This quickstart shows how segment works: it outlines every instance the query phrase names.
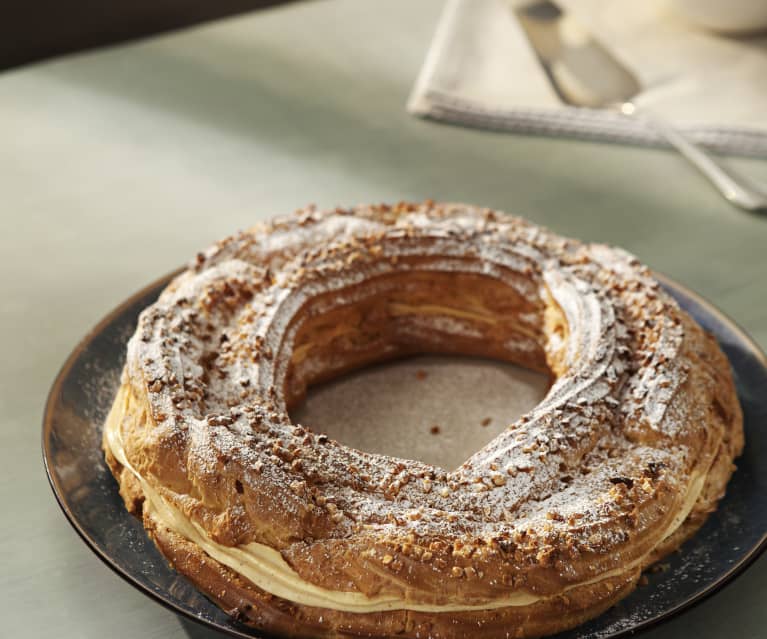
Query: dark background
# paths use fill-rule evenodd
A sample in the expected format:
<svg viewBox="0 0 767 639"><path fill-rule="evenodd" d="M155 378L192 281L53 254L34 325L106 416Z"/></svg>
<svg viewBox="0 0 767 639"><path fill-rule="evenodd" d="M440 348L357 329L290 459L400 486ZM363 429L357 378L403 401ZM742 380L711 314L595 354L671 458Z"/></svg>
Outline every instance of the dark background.
<svg viewBox="0 0 767 639"><path fill-rule="evenodd" d="M0 70L53 56L136 38L251 10L284 3L288 0L130 0L123 2L104 0L6 0L0 4Z"/></svg>

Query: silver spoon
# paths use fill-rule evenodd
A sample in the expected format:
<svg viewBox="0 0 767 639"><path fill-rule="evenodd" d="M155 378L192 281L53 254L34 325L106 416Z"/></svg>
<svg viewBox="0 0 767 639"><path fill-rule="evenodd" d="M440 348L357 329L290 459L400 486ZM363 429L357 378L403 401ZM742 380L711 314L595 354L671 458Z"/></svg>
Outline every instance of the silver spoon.
<svg viewBox="0 0 767 639"><path fill-rule="evenodd" d="M651 127L707 177L727 200L740 208L751 211L767 211L767 195L748 186L725 170L706 152L667 121L640 108L632 101L642 91L637 77L576 21L551 0L512 0L510 4L536 53L556 93L564 103L574 106L615 109L628 116L637 117Z"/></svg>

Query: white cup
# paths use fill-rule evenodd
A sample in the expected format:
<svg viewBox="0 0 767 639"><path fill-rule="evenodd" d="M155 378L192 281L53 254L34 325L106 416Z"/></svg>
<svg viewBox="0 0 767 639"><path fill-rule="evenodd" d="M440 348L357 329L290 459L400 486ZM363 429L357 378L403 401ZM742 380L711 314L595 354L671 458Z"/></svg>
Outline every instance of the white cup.
<svg viewBox="0 0 767 639"><path fill-rule="evenodd" d="M680 15L693 24L716 32L735 35L744 34L761 31L767 29L767 0L668 0L669 4Z"/></svg>

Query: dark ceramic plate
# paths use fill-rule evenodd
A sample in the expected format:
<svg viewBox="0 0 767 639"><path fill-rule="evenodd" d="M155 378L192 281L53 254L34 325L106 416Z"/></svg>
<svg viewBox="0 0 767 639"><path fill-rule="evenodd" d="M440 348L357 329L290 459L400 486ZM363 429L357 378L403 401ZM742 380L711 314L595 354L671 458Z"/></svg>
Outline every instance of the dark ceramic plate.
<svg viewBox="0 0 767 639"><path fill-rule="evenodd" d="M126 512L100 450L101 428L118 384L127 340L133 332L139 312L155 299L170 278L165 278L128 299L96 326L67 359L51 390L44 417L42 445L45 465L54 494L70 523L94 552L120 576L168 608L236 637L257 637L265 635L234 621L171 569L145 534L140 522ZM621 637L670 618L710 595L746 568L767 547L767 465L760 462L760 452L767 448L767 359L747 335L706 301L677 284L663 279L665 286L681 305L716 337L732 363L744 413L747 446L720 506L694 538L666 560L669 569L647 575L650 582L596 619L558 637L566 639Z"/></svg>

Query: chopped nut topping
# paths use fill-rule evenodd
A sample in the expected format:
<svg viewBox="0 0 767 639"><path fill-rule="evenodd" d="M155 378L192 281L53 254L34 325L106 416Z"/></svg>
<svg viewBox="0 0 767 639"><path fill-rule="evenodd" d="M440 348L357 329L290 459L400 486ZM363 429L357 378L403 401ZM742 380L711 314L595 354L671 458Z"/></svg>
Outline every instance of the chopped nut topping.
<svg viewBox="0 0 767 639"><path fill-rule="evenodd" d="M697 330L643 266L620 251L563 240L523 221L486 211L450 205L404 203L331 212L302 209L296 217L263 224L227 239L206 252L141 316L126 370L141 373L149 405L147 430L154 427L163 453L181 451L184 468L178 479L220 499L224 534L240 535L254 522L246 498L284 497L271 507L287 520L289 530L312 530L320 543L306 555L313 558L327 538L340 547L357 534L380 535L380 543L362 555L379 558L390 574L411 568L405 558L431 563L419 569L486 582L482 587L526 585L526 569L576 570L586 553L613 552L637 533L640 515L648 529L657 524L660 509L665 522L678 478L696 462L694 446L683 451L677 431L699 427L679 419L686 411L664 409L685 394L677 392L702 348ZM286 410L311 381L355 362L355 357L396 348L400 337L419 339L418 331L439 341L454 338L457 351L465 339L505 349L521 361L548 363L562 395L517 420L497 441L450 472L429 465L367 455L292 423ZM730 423L735 406L722 396L722 405L711 404L711 370L702 368L702 415ZM386 293L356 297L364 283L380 275ZM386 311L394 299L408 309L406 318ZM426 421L422 426L435 436L444 428ZM480 427L507 423L479 416ZM415 370L415 380L426 380L427 370ZM194 490L187 490L191 502L199 501ZM412 335L393 335L402 326ZM576 329L581 321L589 339ZM716 360L702 357L713 370Z"/></svg>
<svg viewBox="0 0 767 639"><path fill-rule="evenodd" d="M496 486L499 487L505 485L506 481L505 477L501 474L500 473L496 473L491 476L492 483Z"/></svg>

